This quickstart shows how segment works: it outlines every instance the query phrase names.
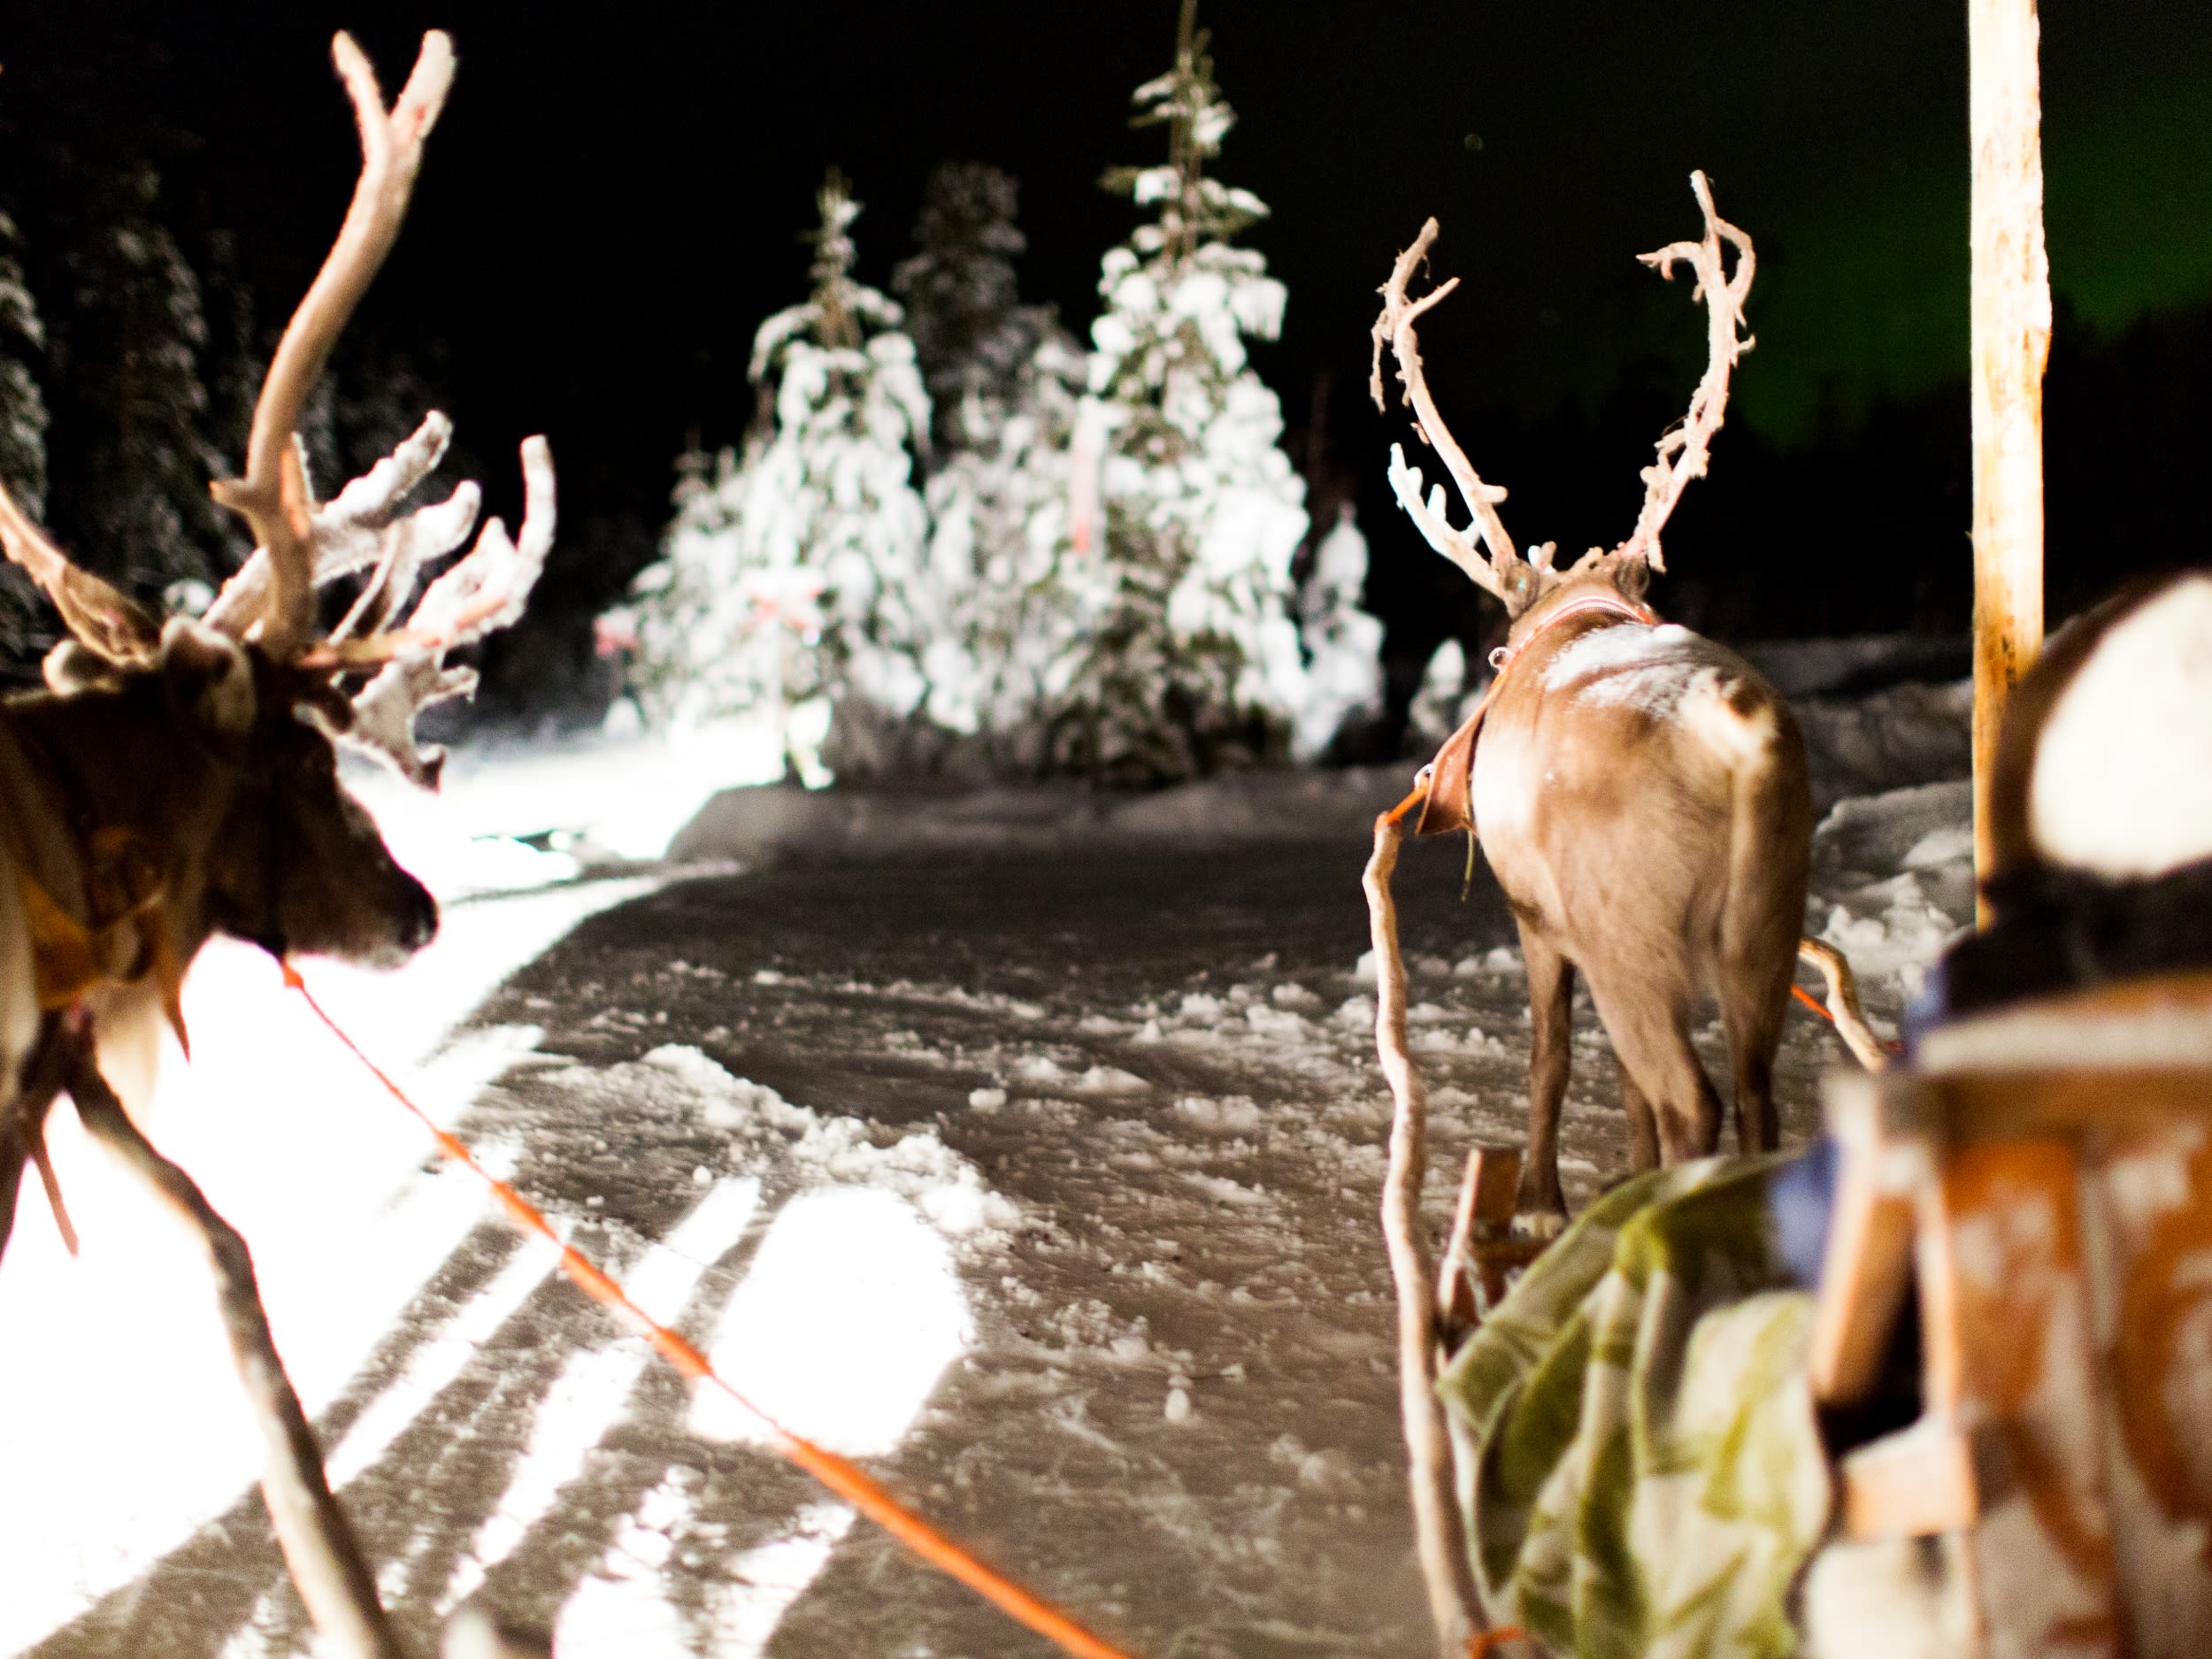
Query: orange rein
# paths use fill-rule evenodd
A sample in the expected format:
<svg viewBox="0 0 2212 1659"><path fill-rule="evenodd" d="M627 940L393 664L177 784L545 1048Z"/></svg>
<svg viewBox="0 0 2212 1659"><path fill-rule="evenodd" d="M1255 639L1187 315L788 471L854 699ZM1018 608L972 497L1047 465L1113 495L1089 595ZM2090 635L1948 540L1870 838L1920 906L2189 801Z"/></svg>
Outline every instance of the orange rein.
<svg viewBox="0 0 2212 1659"><path fill-rule="evenodd" d="M650 1317L611 1277L559 1237L541 1210L480 1164L463 1142L437 1125L349 1037L321 1006L289 962L282 962L283 979L338 1041L364 1065L391 1096L428 1130L442 1154L480 1178L519 1228L555 1245L564 1273L591 1297L623 1315L670 1363L688 1379L714 1386L766 1426L779 1452L888 1532L909 1549L1078 1659L1129 1659L1129 1655L985 1563L947 1537L853 1462L785 1429L718 1374L705 1356L677 1333Z"/></svg>

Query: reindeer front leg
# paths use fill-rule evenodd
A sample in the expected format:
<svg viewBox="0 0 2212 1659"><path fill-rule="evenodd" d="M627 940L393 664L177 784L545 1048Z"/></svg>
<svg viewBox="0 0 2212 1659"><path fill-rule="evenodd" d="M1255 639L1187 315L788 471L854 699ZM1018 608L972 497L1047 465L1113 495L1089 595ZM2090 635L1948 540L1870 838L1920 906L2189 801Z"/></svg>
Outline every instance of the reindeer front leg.
<svg viewBox="0 0 2212 1659"><path fill-rule="evenodd" d="M1520 935L1531 1004L1532 1040L1527 1153L1517 1201L1517 1213L1556 1222L1567 1214L1557 1167L1557 1136L1571 1066L1571 1022L1575 967L1526 923L1520 924Z"/></svg>
<svg viewBox="0 0 2212 1659"><path fill-rule="evenodd" d="M315 1625L347 1659L400 1659L402 1650L378 1599L372 1573L327 1482L319 1447L272 1339L245 1240L213 1210L191 1178L145 1140L96 1067L89 1032L80 1027L65 1087L85 1126L187 1223L206 1248L235 1363L268 1444L262 1490L293 1579Z"/></svg>

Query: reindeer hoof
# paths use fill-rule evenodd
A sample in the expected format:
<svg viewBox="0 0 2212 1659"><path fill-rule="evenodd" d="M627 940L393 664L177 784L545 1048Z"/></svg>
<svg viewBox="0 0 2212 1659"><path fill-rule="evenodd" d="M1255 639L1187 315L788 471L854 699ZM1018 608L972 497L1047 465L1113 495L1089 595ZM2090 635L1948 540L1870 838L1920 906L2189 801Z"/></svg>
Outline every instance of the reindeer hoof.
<svg viewBox="0 0 2212 1659"><path fill-rule="evenodd" d="M442 1659L550 1659L550 1642L541 1636L504 1628L476 1604L465 1604L447 1622L442 1644Z"/></svg>
<svg viewBox="0 0 2212 1659"><path fill-rule="evenodd" d="M1516 1213L1510 1225L1513 1237L1548 1241L1556 1238L1565 1230L1568 1219L1563 1211L1531 1210Z"/></svg>

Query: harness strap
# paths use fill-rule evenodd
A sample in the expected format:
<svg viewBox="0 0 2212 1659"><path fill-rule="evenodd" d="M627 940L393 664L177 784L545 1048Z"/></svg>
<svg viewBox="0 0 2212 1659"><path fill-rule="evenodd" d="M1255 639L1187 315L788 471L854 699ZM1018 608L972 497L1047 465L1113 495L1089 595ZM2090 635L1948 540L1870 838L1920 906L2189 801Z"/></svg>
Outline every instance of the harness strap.
<svg viewBox="0 0 2212 1659"><path fill-rule="evenodd" d="M1517 659L1543 635L1560 624L1573 618L1601 613L1651 626L1658 618L1647 604L1629 601L1609 588L1600 588L1566 600L1527 633L1518 642L1499 648L1490 657L1495 674L1470 715L1447 741L1417 780L1417 790L1425 790L1426 797L1414 827L1416 836L1465 831L1472 834L1476 827L1471 799L1471 774L1476 745L1489 707Z"/></svg>
<svg viewBox="0 0 2212 1659"><path fill-rule="evenodd" d="M161 991L164 1012L188 1057L189 1044L180 1001L183 968L173 942L167 916L167 885L148 836L120 826L85 826L84 803L70 799L66 779L14 723L0 715L0 848L12 862L30 936L37 1002L43 1013L65 1010L101 986L134 984L151 975Z"/></svg>

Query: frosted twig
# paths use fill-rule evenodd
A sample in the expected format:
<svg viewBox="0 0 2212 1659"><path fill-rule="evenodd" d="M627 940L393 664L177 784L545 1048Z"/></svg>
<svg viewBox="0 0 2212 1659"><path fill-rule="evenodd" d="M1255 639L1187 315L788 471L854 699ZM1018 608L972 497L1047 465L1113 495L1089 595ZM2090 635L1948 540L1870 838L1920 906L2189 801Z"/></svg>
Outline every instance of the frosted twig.
<svg viewBox="0 0 2212 1659"><path fill-rule="evenodd" d="M1378 978L1376 1037L1379 1057L1394 1101L1380 1217L1396 1294L1401 1409L1418 1555L1440 1651L1448 1659L1461 1659L1471 1637L1486 1631L1471 1574L1452 1474L1448 1432L1436 1389L1438 1331L1432 1266L1418 1210L1425 1163L1425 1084L1408 1048L1406 1029L1407 986L1390 884L1403 833L1401 817L1392 812L1377 818L1373 850L1363 877Z"/></svg>
<svg viewBox="0 0 2212 1659"><path fill-rule="evenodd" d="M1739 333L1744 323L1743 307L1756 268L1752 242L1743 231L1717 215L1706 174L1697 170L1691 174L1691 186L1705 217L1701 241L1679 242L1638 257L1670 280L1677 263L1689 263L1696 277L1693 298L1702 298L1708 306L1709 359L1683 424L1666 432L1657 442L1655 462L1641 472L1647 492L1634 530L1617 551L1621 557L1641 557L1655 572L1665 571L1659 534L1689 481L1706 474L1711 439L1723 424L1732 370L1738 358L1755 345L1754 338ZM1722 243L1724 240L1738 250L1735 273L1728 276Z"/></svg>

